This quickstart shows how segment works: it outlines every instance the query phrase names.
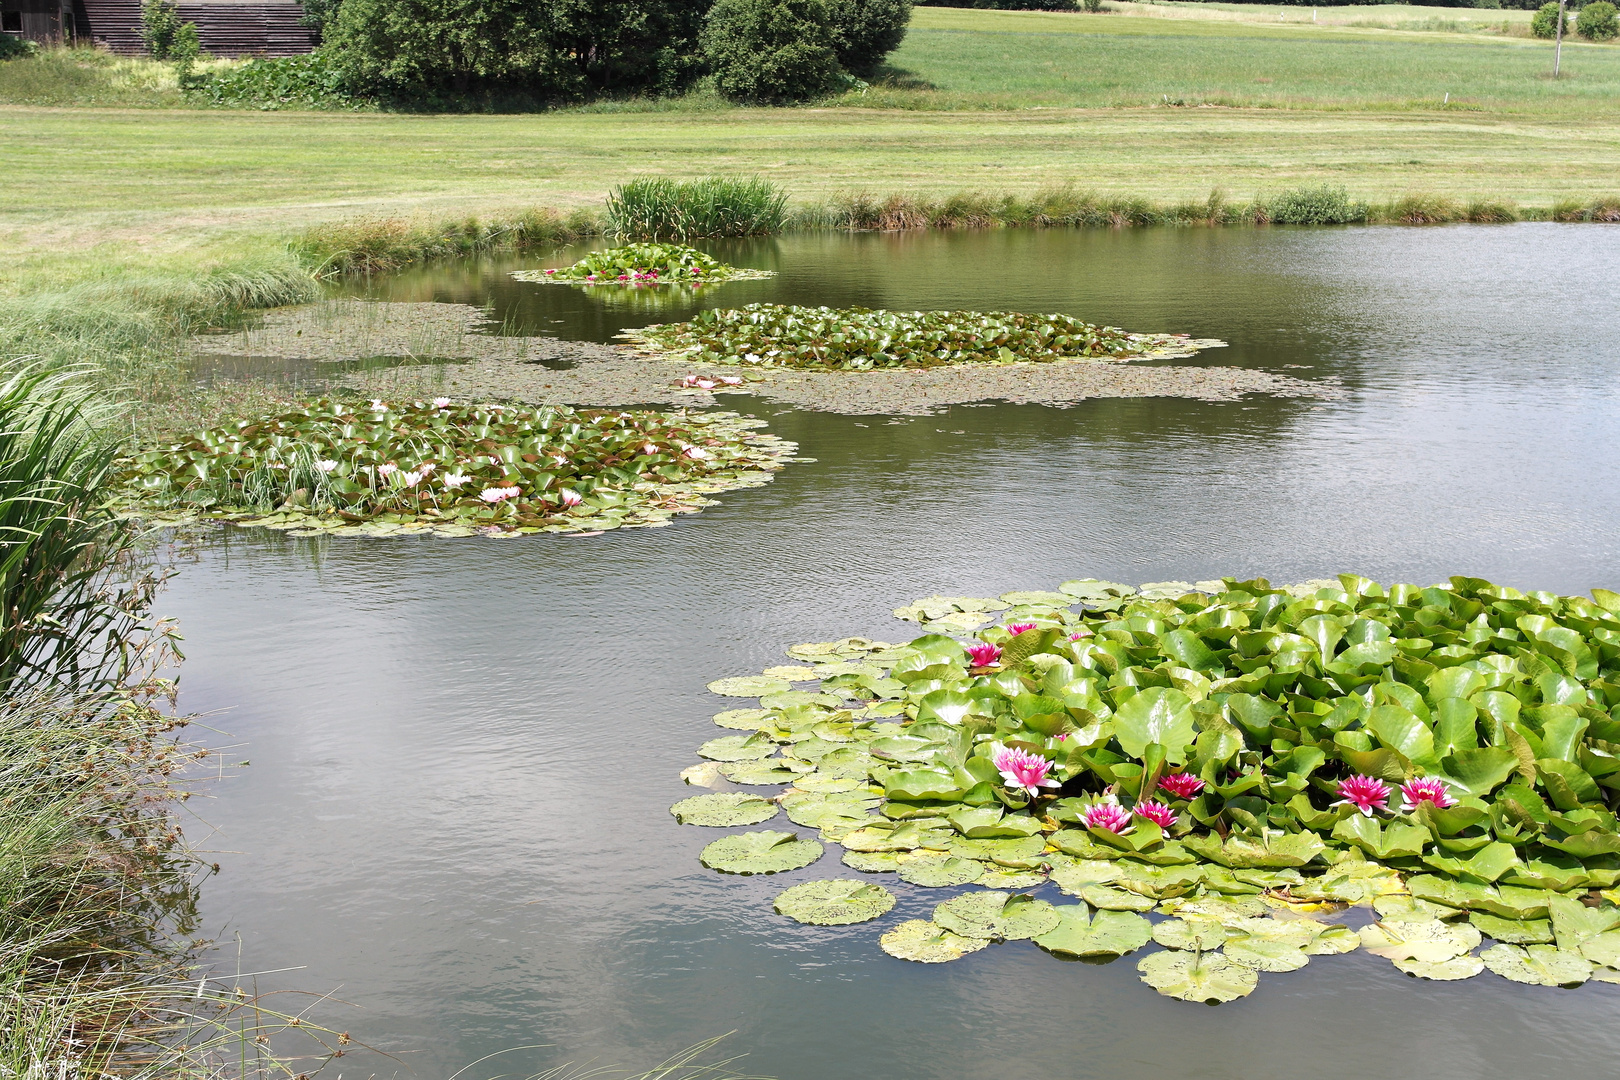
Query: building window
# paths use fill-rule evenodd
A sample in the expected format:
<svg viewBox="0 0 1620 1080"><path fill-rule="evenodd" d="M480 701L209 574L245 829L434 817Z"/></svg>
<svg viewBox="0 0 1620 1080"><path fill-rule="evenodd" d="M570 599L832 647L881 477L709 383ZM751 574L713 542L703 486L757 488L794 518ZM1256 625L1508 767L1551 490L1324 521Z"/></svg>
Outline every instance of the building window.
<svg viewBox="0 0 1620 1080"><path fill-rule="evenodd" d="M21 11L7 11L0 14L0 32L20 35L22 31Z"/></svg>

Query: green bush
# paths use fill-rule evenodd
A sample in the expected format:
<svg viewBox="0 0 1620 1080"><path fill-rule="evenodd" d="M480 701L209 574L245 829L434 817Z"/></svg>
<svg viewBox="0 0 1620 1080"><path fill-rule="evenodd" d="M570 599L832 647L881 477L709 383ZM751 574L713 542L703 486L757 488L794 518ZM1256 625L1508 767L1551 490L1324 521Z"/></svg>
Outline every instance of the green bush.
<svg viewBox="0 0 1620 1080"><path fill-rule="evenodd" d="M8 34L0 34L0 61L32 57L37 54L37 47L33 42Z"/></svg>
<svg viewBox="0 0 1620 1080"><path fill-rule="evenodd" d="M1284 192L1273 198L1266 204L1266 215L1272 223L1299 225L1321 225L1357 223L1366 221L1368 210L1365 204L1351 202L1344 188L1323 184Z"/></svg>
<svg viewBox="0 0 1620 1080"><path fill-rule="evenodd" d="M438 107L525 106L547 101L576 100L593 94L674 93L687 87L700 73L698 40L703 14L701 0L489 0L345 0L325 27L325 49L353 92L381 95Z"/></svg>
<svg viewBox="0 0 1620 1080"><path fill-rule="evenodd" d="M150 55L157 60L168 60L182 24L177 3L173 0L142 0L140 35Z"/></svg>
<svg viewBox="0 0 1620 1080"><path fill-rule="evenodd" d="M373 103L368 98L350 93L342 70L322 50L307 56L255 60L212 76L197 87L198 95L212 106L272 110L286 108L311 109L352 109L366 107Z"/></svg>
<svg viewBox="0 0 1620 1080"><path fill-rule="evenodd" d="M1557 36L1559 16L1559 7L1557 3L1550 2L1542 5L1537 11L1532 20L1531 27L1532 34L1536 37L1551 39Z"/></svg>
<svg viewBox="0 0 1620 1080"><path fill-rule="evenodd" d="M1076 0L915 0L919 6L938 6L1011 10L1028 10L1071 11L1077 8ZM1088 10L1097 10L1097 8L1088 6Z"/></svg>
<svg viewBox="0 0 1620 1080"><path fill-rule="evenodd" d="M831 0L835 35L835 47L840 65L849 73L864 77L873 75L885 57L901 44L905 36L911 15L912 0Z"/></svg>
<svg viewBox="0 0 1620 1080"><path fill-rule="evenodd" d="M710 177L684 183L666 178L650 177L634 179L610 191L607 201L608 232L617 237L636 240L672 240L684 242L703 237L766 235L781 231L786 217L786 196L776 185L758 178Z"/></svg>
<svg viewBox="0 0 1620 1080"><path fill-rule="evenodd" d="M802 102L826 96L848 85L848 77L839 64L832 9L826 0L718 0L709 14L702 38L704 53L711 66L717 91L728 100L756 104L776 105Z"/></svg>
<svg viewBox="0 0 1620 1080"><path fill-rule="evenodd" d="M1587 4L1581 9L1576 25L1576 32L1591 41L1608 41L1614 39L1620 32L1615 5L1605 0Z"/></svg>

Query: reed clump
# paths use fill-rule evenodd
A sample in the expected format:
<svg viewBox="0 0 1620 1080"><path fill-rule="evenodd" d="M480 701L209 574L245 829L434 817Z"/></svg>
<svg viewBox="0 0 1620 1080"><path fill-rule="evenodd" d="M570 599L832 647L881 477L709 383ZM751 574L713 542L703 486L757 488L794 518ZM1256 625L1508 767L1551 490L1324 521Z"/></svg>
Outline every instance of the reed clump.
<svg viewBox="0 0 1620 1080"><path fill-rule="evenodd" d="M786 195L777 185L759 178L711 176L687 182L660 177L635 178L611 190L606 201L606 231L619 239L688 242L698 238L758 236L780 232L787 223Z"/></svg>
<svg viewBox="0 0 1620 1080"><path fill-rule="evenodd" d="M504 218L427 222L396 218L374 218L323 224L310 228L293 241L293 249L317 275L385 273L418 262L504 251L518 252L565 245L602 233L600 217L584 209L566 213L543 207Z"/></svg>

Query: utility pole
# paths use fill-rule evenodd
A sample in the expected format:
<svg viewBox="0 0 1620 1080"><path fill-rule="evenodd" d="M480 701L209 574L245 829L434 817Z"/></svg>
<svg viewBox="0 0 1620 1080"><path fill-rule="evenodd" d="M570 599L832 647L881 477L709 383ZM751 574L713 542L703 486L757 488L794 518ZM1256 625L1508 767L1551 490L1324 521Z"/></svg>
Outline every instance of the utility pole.
<svg viewBox="0 0 1620 1080"><path fill-rule="evenodd" d="M1558 12L1558 24L1556 33L1555 54L1555 61L1553 77L1558 79L1561 57L1561 47L1566 18L1565 11L1566 0L1560 0Z"/></svg>

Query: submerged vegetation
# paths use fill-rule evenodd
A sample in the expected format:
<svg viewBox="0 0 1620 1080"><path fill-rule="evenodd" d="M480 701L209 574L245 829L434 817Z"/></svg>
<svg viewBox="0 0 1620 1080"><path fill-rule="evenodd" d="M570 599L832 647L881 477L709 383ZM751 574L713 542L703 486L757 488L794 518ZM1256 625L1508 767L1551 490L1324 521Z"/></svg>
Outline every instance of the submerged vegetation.
<svg viewBox="0 0 1620 1080"><path fill-rule="evenodd" d="M788 787L774 798L738 790L688 798L672 809L681 821L705 826L759 825L782 813L820 838L774 829L728 835L705 848L702 862L727 873L776 873L814 864L827 841L843 847L845 866L927 888L980 886L882 934L884 950L920 962L949 961L998 941L1029 939L1056 956L1109 960L1156 942L1167 950L1140 960L1142 979L1170 997L1218 1003L1251 993L1260 973L1298 970L1314 957L1365 948L1419 978L1454 981L1488 970L1519 982L1559 987L1620 977L1620 595L1594 589L1594 599L1521 592L1469 577L1426 588L1348 576L1281 590L1262 580L1126 586L1089 579L993 599L933 596L894 613L930 631L904 646L855 638L790 647L795 664L709 684L720 695L760 698L759 707L725 710L715 723L739 731L704 743L689 783ZM889 889L857 878L799 884L777 898L777 911L802 922L833 925L877 919L894 905ZM1352 905L1372 908L1377 920L1357 930L1332 917ZM1049 883L1077 902L1056 905L1033 894Z"/></svg>
<svg viewBox="0 0 1620 1080"><path fill-rule="evenodd" d="M619 335L654 353L704 363L817 370L870 370L890 368L926 368L973 363L1054 362L1069 359L1109 360L1149 356L1185 355L1211 343L1191 341L1186 335L1142 335L1094 325L1066 315L1039 315L1005 312L899 312L754 304L738 309L705 309L687 323L652 326Z"/></svg>
<svg viewBox="0 0 1620 1080"><path fill-rule="evenodd" d="M512 275L516 280L570 284L622 284L644 286L677 284L696 285L727 280L764 278L772 276L772 272L730 266L701 251L681 244L648 242L628 244L605 250L594 251L567 267L517 272Z"/></svg>
<svg viewBox="0 0 1620 1080"><path fill-rule="evenodd" d="M751 430L764 424L729 414L681 415L642 411L584 412L558 406L537 409L453 404L442 399L391 404L376 399L365 405L323 400L285 413L202 432L167 447L140 453L126 463L124 498L133 509L163 521L209 519L291 530L293 535L506 535L665 526L675 514L696 512L710 501L705 494L766 483L795 445Z"/></svg>

